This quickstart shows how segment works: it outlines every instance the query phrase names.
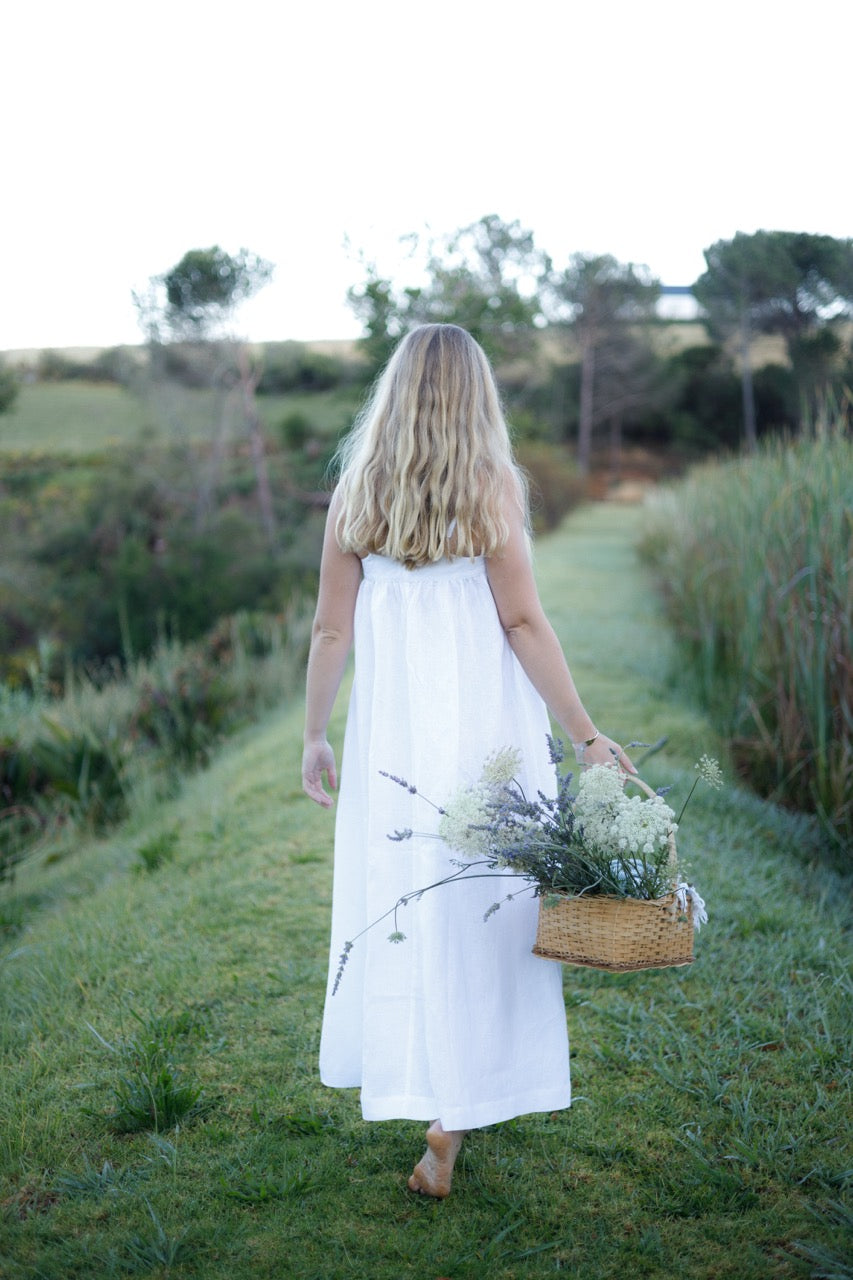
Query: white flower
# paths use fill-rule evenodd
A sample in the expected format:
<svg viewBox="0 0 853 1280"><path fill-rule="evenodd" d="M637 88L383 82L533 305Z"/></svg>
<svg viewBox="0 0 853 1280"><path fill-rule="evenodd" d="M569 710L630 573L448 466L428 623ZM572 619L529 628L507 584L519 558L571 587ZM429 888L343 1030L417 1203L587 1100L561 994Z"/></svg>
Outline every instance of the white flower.
<svg viewBox="0 0 853 1280"><path fill-rule="evenodd" d="M481 775L481 782L489 786L499 787L504 786L513 780L521 769L521 753L519 749L507 747L501 750L495 751L488 756L484 764Z"/></svg>
<svg viewBox="0 0 853 1280"><path fill-rule="evenodd" d="M579 782L578 803L617 803L623 796L622 784L620 771L614 763L604 765L593 765L582 773Z"/></svg>
<svg viewBox="0 0 853 1280"><path fill-rule="evenodd" d="M652 854L666 846L669 834L677 830L674 812L660 796L646 799L636 796L629 798L623 796L611 825L610 834L617 847L633 854Z"/></svg>
<svg viewBox="0 0 853 1280"><path fill-rule="evenodd" d="M584 843L591 847L605 848L612 843L612 826L620 804L624 799L619 769L614 765L593 765L581 775L578 794L574 807L575 821L583 828Z"/></svg>
<svg viewBox="0 0 853 1280"><path fill-rule="evenodd" d="M721 789L724 784L723 775L717 760L712 758L705 754L700 759L695 768L699 773L702 779L711 787L716 790Z"/></svg>
<svg viewBox="0 0 853 1280"><path fill-rule="evenodd" d="M467 854L482 855L487 850L487 831L471 829L484 826L489 818L487 807L491 790L482 786L473 786L459 790L446 806L439 823L438 834L449 846Z"/></svg>

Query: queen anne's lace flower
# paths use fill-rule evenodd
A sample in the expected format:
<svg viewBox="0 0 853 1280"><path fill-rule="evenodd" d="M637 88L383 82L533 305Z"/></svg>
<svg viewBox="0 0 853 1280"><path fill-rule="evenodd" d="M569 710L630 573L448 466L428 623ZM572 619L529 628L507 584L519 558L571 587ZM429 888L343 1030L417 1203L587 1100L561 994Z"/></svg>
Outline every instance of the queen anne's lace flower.
<svg viewBox="0 0 853 1280"><path fill-rule="evenodd" d="M623 796L613 820L610 831L611 843L622 852L635 855L653 855L660 849L666 846L669 834L677 830L674 811L658 796L647 799L637 796L629 798Z"/></svg>
<svg viewBox="0 0 853 1280"><path fill-rule="evenodd" d="M604 803L617 803L623 794L623 786L619 769L613 764L591 766L582 773L580 778L577 804L588 806Z"/></svg>
<svg viewBox="0 0 853 1280"><path fill-rule="evenodd" d="M704 754L695 766L701 777L712 789L718 790L722 788L724 784L722 771L717 760Z"/></svg>
<svg viewBox="0 0 853 1280"><path fill-rule="evenodd" d="M574 804L575 821L583 828L585 843L594 848L606 848L611 842L611 831L613 822L620 803L624 798L619 771L615 765L593 765L581 775L578 794Z"/></svg>
<svg viewBox="0 0 853 1280"><path fill-rule="evenodd" d="M506 785L516 777L521 767L521 753L519 749L509 747L492 753L485 761L481 775L482 784L500 787Z"/></svg>
<svg viewBox="0 0 853 1280"><path fill-rule="evenodd" d="M488 845L488 833L483 829L488 820L488 804L491 791L486 787L478 785L459 790L446 805L438 827L438 836L453 848L467 854L479 856L486 852Z"/></svg>

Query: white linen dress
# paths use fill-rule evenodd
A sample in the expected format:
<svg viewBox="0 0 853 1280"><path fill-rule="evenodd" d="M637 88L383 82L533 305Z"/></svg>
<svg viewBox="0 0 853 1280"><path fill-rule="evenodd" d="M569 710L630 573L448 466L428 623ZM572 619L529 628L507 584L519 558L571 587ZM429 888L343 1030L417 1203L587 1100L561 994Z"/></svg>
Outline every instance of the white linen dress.
<svg viewBox="0 0 853 1280"><path fill-rule="evenodd" d="M512 745L523 753L522 783L528 793L554 794L554 771L547 754L548 711L511 650L498 617L483 559L447 559L412 571L384 556L366 556L355 611L355 672L345 736L337 810L330 966L320 1050L320 1077L329 1087L360 1087L364 1119L440 1120L446 1130L472 1129L528 1113L562 1109L570 1104L568 1041L560 964L532 956L538 905L531 891L511 900L484 922L487 907L512 889L512 877L479 878L434 889L398 912L398 927L407 937L396 945L387 939L394 926L391 916L355 942L335 995L331 990L343 946L405 894L428 885L452 871L459 854L428 833L398 843L387 838L396 830L435 833L439 815L422 797L441 805L461 786L476 780L489 753ZM417 786L417 796L380 774L384 770Z"/></svg>

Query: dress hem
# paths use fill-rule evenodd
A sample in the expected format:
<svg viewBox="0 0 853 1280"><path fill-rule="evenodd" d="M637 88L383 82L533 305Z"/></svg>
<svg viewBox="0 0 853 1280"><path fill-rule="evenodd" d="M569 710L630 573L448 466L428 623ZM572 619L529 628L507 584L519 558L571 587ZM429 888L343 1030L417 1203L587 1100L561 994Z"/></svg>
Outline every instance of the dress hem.
<svg viewBox="0 0 853 1280"><path fill-rule="evenodd" d="M443 1107L432 1097L395 1096L360 1100L364 1121L373 1122L396 1120L431 1121L439 1119L446 1130L465 1130L481 1128L500 1123L525 1115L547 1113L568 1109L571 1105L571 1088L567 1085L560 1089L534 1092L511 1096L504 1099L492 1100L475 1107ZM359 1085L334 1085L327 1081L322 1082L329 1088L353 1088Z"/></svg>

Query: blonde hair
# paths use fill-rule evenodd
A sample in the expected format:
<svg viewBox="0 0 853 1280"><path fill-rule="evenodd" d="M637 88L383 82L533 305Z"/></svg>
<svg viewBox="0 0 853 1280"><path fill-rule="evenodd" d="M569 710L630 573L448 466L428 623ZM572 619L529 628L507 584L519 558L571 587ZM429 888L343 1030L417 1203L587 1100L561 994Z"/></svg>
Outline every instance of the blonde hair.
<svg viewBox="0 0 853 1280"><path fill-rule="evenodd" d="M469 557L494 554L506 541L510 532L503 511L508 478L526 518L527 492L524 475L516 465L492 370L480 345L464 330L452 324L425 324L402 338L367 404L340 448L339 513L335 534L342 550L385 555L413 569L451 554Z"/></svg>

